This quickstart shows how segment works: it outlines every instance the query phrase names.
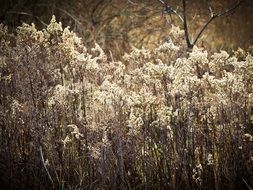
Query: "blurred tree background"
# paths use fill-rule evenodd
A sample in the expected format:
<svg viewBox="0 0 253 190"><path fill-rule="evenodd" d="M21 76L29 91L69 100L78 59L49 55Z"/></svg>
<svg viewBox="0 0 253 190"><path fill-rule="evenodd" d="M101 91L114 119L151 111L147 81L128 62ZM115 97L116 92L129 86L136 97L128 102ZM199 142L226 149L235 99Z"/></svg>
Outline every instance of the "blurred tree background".
<svg viewBox="0 0 253 190"><path fill-rule="evenodd" d="M160 0L63 0L1 0L0 9L0 22L8 26L10 30L13 30L23 22L28 23L34 22L36 27L40 28L49 23L52 15L56 15L57 20L62 22L64 27L68 26L77 33L83 40L87 48L96 41L100 45L108 52L112 51L115 56L120 55L129 50L131 46L139 47L154 47L166 40L169 35L169 30L172 24L182 28L182 24L176 15L164 13L164 6ZM249 0L245 0L237 9L227 16L215 19L207 28L198 42L198 45L213 50L225 49L226 50L236 49L239 47L246 49L253 44L253 1ZM234 0L226 0L222 1L214 0L196 0L187 2L187 16L190 34L189 35L190 39L195 38L196 34L207 20L209 15L208 5L211 5L214 12L224 11L234 5L238 1ZM167 4L182 14L182 5L181 1L172 0Z"/></svg>

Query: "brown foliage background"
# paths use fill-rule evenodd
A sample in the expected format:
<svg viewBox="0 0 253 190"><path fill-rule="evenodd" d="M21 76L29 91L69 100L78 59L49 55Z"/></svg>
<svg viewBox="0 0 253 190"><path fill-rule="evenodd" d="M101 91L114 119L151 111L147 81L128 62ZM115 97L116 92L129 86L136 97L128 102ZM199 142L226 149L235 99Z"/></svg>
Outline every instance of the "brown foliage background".
<svg viewBox="0 0 253 190"><path fill-rule="evenodd" d="M169 23L166 21L165 16L162 12L164 7L158 0L145 1L145 0L130 1L126 0L84 0L86 1L76 0L70 1L64 0L60 1L54 0L18 0L9 1L3 0L0 6L0 21L14 29L23 22L29 23L34 22L39 28L45 26L51 18L51 15L56 15L56 18L62 21L64 26L70 26L83 40L86 46L92 45L95 41L104 49L113 51L114 55L122 54L133 45L136 47L155 47L167 38L172 23L175 25L181 25L176 17L172 15L172 19L168 16ZM229 50L239 48L237 47L248 48L253 42L252 30L253 20L253 4L251 0L246 0L233 14L216 20L209 26L201 40L198 44L210 49L217 50L222 49ZM207 19L209 13L207 4L208 2L213 6L213 10L217 12L228 8L235 4L235 0L218 1L212 0L213 1L196 0L188 2L188 17L190 28L190 37L196 35L196 33ZM169 5L180 11L181 7L181 1L169 1Z"/></svg>

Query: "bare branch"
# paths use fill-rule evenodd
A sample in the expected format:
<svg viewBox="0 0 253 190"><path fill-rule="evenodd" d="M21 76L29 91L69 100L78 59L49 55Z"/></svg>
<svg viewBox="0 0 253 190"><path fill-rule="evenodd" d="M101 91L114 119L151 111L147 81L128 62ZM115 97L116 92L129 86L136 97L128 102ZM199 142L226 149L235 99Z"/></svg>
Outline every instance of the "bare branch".
<svg viewBox="0 0 253 190"><path fill-rule="evenodd" d="M239 0L233 7L225 11L221 12L217 14L214 14L212 10L211 6L209 6L210 15L211 15L208 20L201 29L197 35L197 36L194 41L191 45L192 46L187 46L189 47L193 47L197 42L200 37L209 24L215 19L219 17L221 17L229 14L233 11L240 6L240 4L245 0Z"/></svg>
<svg viewBox="0 0 253 190"><path fill-rule="evenodd" d="M208 5L209 10L211 18L212 17L213 17L214 14L212 9L211 5ZM208 4L209 4L209 3L208 2Z"/></svg>
<svg viewBox="0 0 253 190"><path fill-rule="evenodd" d="M9 11L9 12L6 13L13 14L24 15L33 17L41 23L42 25L47 26L47 24L40 19L38 19L40 18L30 13L24 12L13 11Z"/></svg>
<svg viewBox="0 0 253 190"><path fill-rule="evenodd" d="M182 0L183 4L183 23L185 34L187 46L188 48L192 48L193 47L193 43L192 45L189 38L188 26L187 25L186 10L186 1L184 0Z"/></svg>
<svg viewBox="0 0 253 190"><path fill-rule="evenodd" d="M234 10L238 8L241 4L242 2L243 4L244 0L240 0L236 3L238 4L236 4L232 7L229 9L222 12L218 14L217 13L217 17L225 16L232 13Z"/></svg>
<svg viewBox="0 0 253 190"><path fill-rule="evenodd" d="M192 47L195 45L202 34L207 27L213 20L213 19L217 17L212 16L214 17L210 17L203 27L201 29L197 35L197 36L194 41L191 45L192 45Z"/></svg>
<svg viewBox="0 0 253 190"><path fill-rule="evenodd" d="M166 3L162 0L157 0L164 5L164 12L168 13L172 13L176 15L180 20L182 22L184 22L183 17L177 12L178 11L174 9L170 6L166 4L168 3Z"/></svg>
<svg viewBox="0 0 253 190"><path fill-rule="evenodd" d="M242 178L242 180L245 184L249 190L253 190L246 181Z"/></svg>

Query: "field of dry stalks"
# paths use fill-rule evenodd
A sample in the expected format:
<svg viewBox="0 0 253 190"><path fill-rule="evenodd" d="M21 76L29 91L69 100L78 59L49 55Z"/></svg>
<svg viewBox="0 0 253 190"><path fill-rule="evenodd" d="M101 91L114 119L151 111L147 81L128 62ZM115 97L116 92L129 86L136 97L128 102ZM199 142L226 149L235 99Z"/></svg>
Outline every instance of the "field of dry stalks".
<svg viewBox="0 0 253 190"><path fill-rule="evenodd" d="M96 43L91 50L84 47L80 38L67 28L63 29L53 16L50 24L43 30L37 30L34 25L25 24L17 28L16 34L10 34L5 26L0 25L0 182L2 189L109 189L170 189L174 190L187 189L205 190L234 189L253 189L253 56L241 49L229 54L223 51L211 55L206 51L195 47L190 53L182 45L183 32L178 28L173 26L171 33L171 40L154 49L136 49L124 55L121 60L115 60L113 54L107 55Z"/></svg>

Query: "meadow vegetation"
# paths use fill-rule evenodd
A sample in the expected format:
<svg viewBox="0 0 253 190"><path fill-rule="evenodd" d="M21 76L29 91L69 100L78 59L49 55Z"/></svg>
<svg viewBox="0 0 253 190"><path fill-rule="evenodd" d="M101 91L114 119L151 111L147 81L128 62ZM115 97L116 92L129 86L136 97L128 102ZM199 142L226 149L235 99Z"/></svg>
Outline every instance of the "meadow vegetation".
<svg viewBox="0 0 253 190"><path fill-rule="evenodd" d="M225 51L209 54L206 50L195 47L190 52L184 45L184 32L174 25L170 32L170 40L153 49L136 48L119 59L114 58L112 53L106 54L97 43L93 48L86 48L79 37L68 28L64 28L53 17L49 25L44 30L37 30L34 25L23 24L12 34L4 25L0 25L0 184L5 189L200 189L249 189L253 187L253 56L239 48L231 54Z"/></svg>

